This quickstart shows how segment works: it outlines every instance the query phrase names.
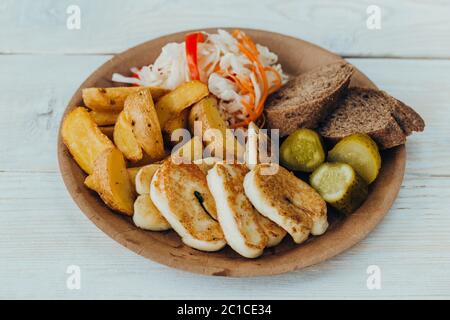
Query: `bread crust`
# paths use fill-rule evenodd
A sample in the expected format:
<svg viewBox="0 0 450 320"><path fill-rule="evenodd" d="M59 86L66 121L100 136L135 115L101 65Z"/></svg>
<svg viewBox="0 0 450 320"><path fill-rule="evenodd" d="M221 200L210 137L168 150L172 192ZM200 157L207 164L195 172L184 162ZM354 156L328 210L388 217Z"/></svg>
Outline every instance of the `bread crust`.
<svg viewBox="0 0 450 320"><path fill-rule="evenodd" d="M395 108L392 110L392 114L402 129L406 136L410 135L413 131L420 132L424 131L425 125L424 121L421 117L417 112L398 99L395 99L397 104Z"/></svg>
<svg viewBox="0 0 450 320"><path fill-rule="evenodd" d="M279 129L281 137L288 135L300 127L314 129L334 110L336 103L347 88L349 84L354 68L349 64L344 61L339 61L334 63L318 67L296 77L289 83L270 98L267 106L265 112L268 128ZM332 68L336 68L339 75L334 83L328 88L317 98L300 102L294 92L302 89L299 84L306 85L303 81L311 76L314 81Z"/></svg>
<svg viewBox="0 0 450 320"><path fill-rule="evenodd" d="M383 91L375 89L353 87L348 90L346 96L342 98L335 110L324 122L319 130L321 135L329 141L335 143L341 139L353 133L366 133L377 142L381 149L387 149L406 143L406 137L414 131L423 131L425 126L423 119L410 107L398 100L392 97ZM379 129L370 130L367 128L358 127L343 130L339 130L338 127L343 127L346 123L339 126L339 122L347 121L348 126L348 118L341 120L338 113L345 113L349 118L353 115L348 111L366 101L361 102L358 100L374 98L371 102L367 102L366 106L370 105L378 115L384 115L374 120L377 121L385 121L379 125ZM372 114L367 114L367 117L374 117L375 112ZM362 113L355 110L354 116Z"/></svg>

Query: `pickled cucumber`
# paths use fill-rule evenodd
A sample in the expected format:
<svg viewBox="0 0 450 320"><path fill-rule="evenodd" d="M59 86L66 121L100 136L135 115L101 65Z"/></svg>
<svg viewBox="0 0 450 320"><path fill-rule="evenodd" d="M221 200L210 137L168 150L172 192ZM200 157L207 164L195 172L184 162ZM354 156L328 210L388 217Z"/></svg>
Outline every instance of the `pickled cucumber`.
<svg viewBox="0 0 450 320"><path fill-rule="evenodd" d="M317 190L324 200L339 211L345 214L351 214L358 208L367 197L368 193L368 185L356 172L350 165L343 163L324 163L313 172L310 177L310 184Z"/></svg>
<svg viewBox="0 0 450 320"><path fill-rule="evenodd" d="M289 169L297 171L311 172L324 162L325 158L325 153L319 136L315 131L304 128L303 129L299 129L292 133L282 144L280 148L280 158L281 164Z"/></svg>
<svg viewBox="0 0 450 320"><path fill-rule="evenodd" d="M381 165L381 157L377 145L368 135L362 134L353 134L343 139L335 145L333 149L328 152L328 161L335 162L340 162L349 164L368 184L372 183L378 175Z"/></svg>

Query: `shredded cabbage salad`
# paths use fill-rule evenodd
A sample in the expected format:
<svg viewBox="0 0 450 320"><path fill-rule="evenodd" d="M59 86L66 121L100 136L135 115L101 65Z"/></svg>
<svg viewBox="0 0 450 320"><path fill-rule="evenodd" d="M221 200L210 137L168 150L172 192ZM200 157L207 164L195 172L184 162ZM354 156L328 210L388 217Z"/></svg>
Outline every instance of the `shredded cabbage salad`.
<svg viewBox="0 0 450 320"><path fill-rule="evenodd" d="M199 80L208 84L209 92L219 99L219 110L225 119L231 127L242 127L261 117L266 97L280 88L289 79L278 62L278 56L266 47L255 43L243 31L235 30L231 33L219 29L216 35L203 32L186 35L186 41L179 43L169 43L164 46L161 53L153 64L139 68L132 68L133 77L128 77L115 73L112 78L113 81L142 86L157 86L172 90L183 83L192 80Z"/></svg>

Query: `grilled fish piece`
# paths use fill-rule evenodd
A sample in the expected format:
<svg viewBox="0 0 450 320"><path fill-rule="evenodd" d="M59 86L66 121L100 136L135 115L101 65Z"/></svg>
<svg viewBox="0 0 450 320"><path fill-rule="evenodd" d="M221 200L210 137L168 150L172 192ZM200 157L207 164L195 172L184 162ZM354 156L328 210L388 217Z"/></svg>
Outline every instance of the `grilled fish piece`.
<svg viewBox="0 0 450 320"><path fill-rule="evenodd" d="M208 171L213 168L215 164L222 161L221 159L213 157L206 157L208 158L198 159L193 161L193 163L197 165L206 175Z"/></svg>
<svg viewBox="0 0 450 320"><path fill-rule="evenodd" d="M292 237L296 243L300 243L306 240L311 232L312 235L320 235L324 233L328 227L326 203L315 190L306 183L294 176L291 172L280 166L273 164L257 164L255 168L246 175L244 181L244 187L245 193L255 208L263 215L268 218L287 231ZM264 170L272 170L271 174L264 174Z"/></svg>
<svg viewBox="0 0 450 320"><path fill-rule="evenodd" d="M264 216L258 212L258 217L260 226L262 227L265 233L268 238L268 241L266 247L272 247L277 245L283 240L287 233L284 229L279 226L274 222Z"/></svg>
<svg viewBox="0 0 450 320"><path fill-rule="evenodd" d="M212 218L217 216L215 206L214 200L208 188L205 175L197 165L193 164L174 164L171 160L166 160L161 166L155 174L151 182L150 195L154 204L176 232L181 236L183 242L187 245L199 250L208 251L216 251L222 249L226 244L225 238L218 222Z"/></svg>
<svg viewBox="0 0 450 320"><path fill-rule="evenodd" d="M217 163L213 168L208 171L207 180L210 191L214 198L216 205L219 223L224 233L227 243L237 252L241 255L248 258L255 258L261 255L268 241L268 238L265 233L259 222L258 213L254 208L246 196L243 187L243 181L248 170L244 165L234 164Z"/></svg>
<svg viewBox="0 0 450 320"><path fill-rule="evenodd" d="M167 221L161 214L158 209L154 205L149 194L142 194L137 197L134 203L134 208L133 221L135 225L142 229L146 230L157 231L162 231L172 229Z"/></svg>

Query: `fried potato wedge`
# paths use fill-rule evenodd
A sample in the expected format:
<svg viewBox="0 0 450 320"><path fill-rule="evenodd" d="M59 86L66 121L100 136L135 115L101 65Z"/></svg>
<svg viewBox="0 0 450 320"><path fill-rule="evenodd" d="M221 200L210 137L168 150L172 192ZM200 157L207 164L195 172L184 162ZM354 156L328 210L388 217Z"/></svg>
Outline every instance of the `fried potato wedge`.
<svg viewBox="0 0 450 320"><path fill-rule="evenodd" d="M97 189L95 180L93 175L89 175L85 178L84 183L84 185L90 189L94 191L98 190Z"/></svg>
<svg viewBox="0 0 450 320"><path fill-rule="evenodd" d="M144 153L144 155L142 159L136 162L133 162L132 165L138 167L142 167L151 164L159 164L161 163L170 156L169 150L168 152L166 149L166 153L162 160L155 161L149 157L149 156Z"/></svg>
<svg viewBox="0 0 450 320"><path fill-rule="evenodd" d="M205 156L210 156L218 158L225 160L233 159L237 160L242 163L245 156L245 147L241 144L238 141L233 135L228 134L223 138L216 138L216 136L206 136L207 138L205 150L204 152Z"/></svg>
<svg viewBox="0 0 450 320"><path fill-rule="evenodd" d="M139 145L152 160L156 161L164 158L165 154L163 139L161 129L156 111L153 102L150 90L146 89L129 95L125 102L124 110L123 111L131 122L133 132Z"/></svg>
<svg viewBox="0 0 450 320"><path fill-rule="evenodd" d="M211 96L209 96L197 102L191 109L188 120L190 131L195 135L201 135L203 141L208 140L205 144L209 154L212 156L223 159L228 158L232 158L242 160L245 155L245 147L241 145L230 131L227 134L227 125L221 116L217 106L217 99ZM196 123L201 126L196 129Z"/></svg>
<svg viewBox="0 0 450 320"><path fill-rule="evenodd" d="M114 141L116 145L123 153L126 158L134 162L146 158L151 162L162 159L165 155L162 135L157 116L149 90L146 89L132 94L126 100L124 109L119 115L114 130Z"/></svg>
<svg viewBox="0 0 450 320"><path fill-rule="evenodd" d="M149 194L142 194L137 197L134 203L134 209L133 220L134 224L140 228L145 230L156 231L163 231L171 229L170 225L167 221L161 214L154 204Z"/></svg>
<svg viewBox="0 0 450 320"><path fill-rule="evenodd" d="M138 172L141 168L142 167L133 167L131 168L127 168L127 170L133 189L135 189L136 188L135 183L135 179ZM84 182L85 186L94 191L98 190L97 189L95 180L93 175L89 175L85 178Z"/></svg>
<svg viewBox="0 0 450 320"><path fill-rule="evenodd" d="M172 151L171 158L175 163L186 162L190 163L195 160L202 159L203 155L203 145L201 140L198 136L194 136L194 137L184 144L179 148Z"/></svg>
<svg viewBox="0 0 450 320"><path fill-rule="evenodd" d="M99 126L107 126L114 125L120 112L100 111L91 111L90 113L93 118L95 123Z"/></svg>
<svg viewBox="0 0 450 320"><path fill-rule="evenodd" d="M182 84L174 90L160 98L156 105L156 109L161 127L164 128L167 122L171 119L175 117L182 112L182 111L208 95L209 93L207 85L199 81L191 81Z"/></svg>
<svg viewBox="0 0 450 320"><path fill-rule="evenodd" d="M167 121L163 129L163 136L167 142L168 142L172 145L178 144L179 140L173 140L172 142L172 133L173 133L178 129L187 129L188 125L188 120L189 110L185 109L178 115L174 118L171 119ZM176 137L173 138L176 139Z"/></svg>
<svg viewBox="0 0 450 320"><path fill-rule="evenodd" d="M134 189L136 189L135 181L136 177L136 176L138 172L142 167L140 166L136 167L131 167L127 168L127 171L130 178L130 180Z"/></svg>
<svg viewBox="0 0 450 320"><path fill-rule="evenodd" d="M63 120L61 131L63 141L78 164L86 173L90 174L93 172L94 162L98 155L105 150L114 146L110 139L103 134L93 120L87 109L83 107L78 107L69 113Z"/></svg>
<svg viewBox="0 0 450 320"><path fill-rule="evenodd" d="M195 133L195 129L194 127L196 121L201 121L203 125L202 130L211 129L219 129L224 135L227 128L227 124L223 119L219 112L216 98L212 96L209 96L204 98L195 104L190 110L188 120L189 128L192 133Z"/></svg>
<svg viewBox="0 0 450 320"><path fill-rule="evenodd" d="M157 87L113 87L111 88L86 88L82 90L82 95L85 106L93 110L98 111L108 111L119 112L123 109L125 100L130 94L135 93L143 89L148 89L151 91L152 97L155 101L159 99L162 96L170 92L169 90Z"/></svg>
<svg viewBox="0 0 450 320"><path fill-rule="evenodd" d="M123 110L119 115L113 131L114 142L118 149L123 153L126 158L132 161L137 161L143 158L143 152L141 147L138 142L133 131L132 121Z"/></svg>
<svg viewBox="0 0 450 320"><path fill-rule="evenodd" d="M122 153L115 147L114 148L110 148L102 152L95 161L92 177L94 181L94 187L104 202L112 209L129 216L133 215L134 202L135 198L135 194L125 165L125 161Z"/></svg>
<svg viewBox="0 0 450 320"><path fill-rule="evenodd" d="M160 166L160 164L152 164L144 166L137 172L135 179L135 184L137 193L142 195L143 194L149 194L150 192L150 184L153 177L153 176Z"/></svg>
<svg viewBox="0 0 450 320"><path fill-rule="evenodd" d="M100 131L110 139L113 139L114 127L115 126L101 126L103 127L99 127Z"/></svg>
<svg viewBox="0 0 450 320"><path fill-rule="evenodd" d="M133 188L135 188L135 178L140 168L141 167L135 167L131 168L127 168L127 170L130 180L132 184ZM92 190L96 191L96 186L95 181L93 175L88 175L84 181L85 186L86 186Z"/></svg>

